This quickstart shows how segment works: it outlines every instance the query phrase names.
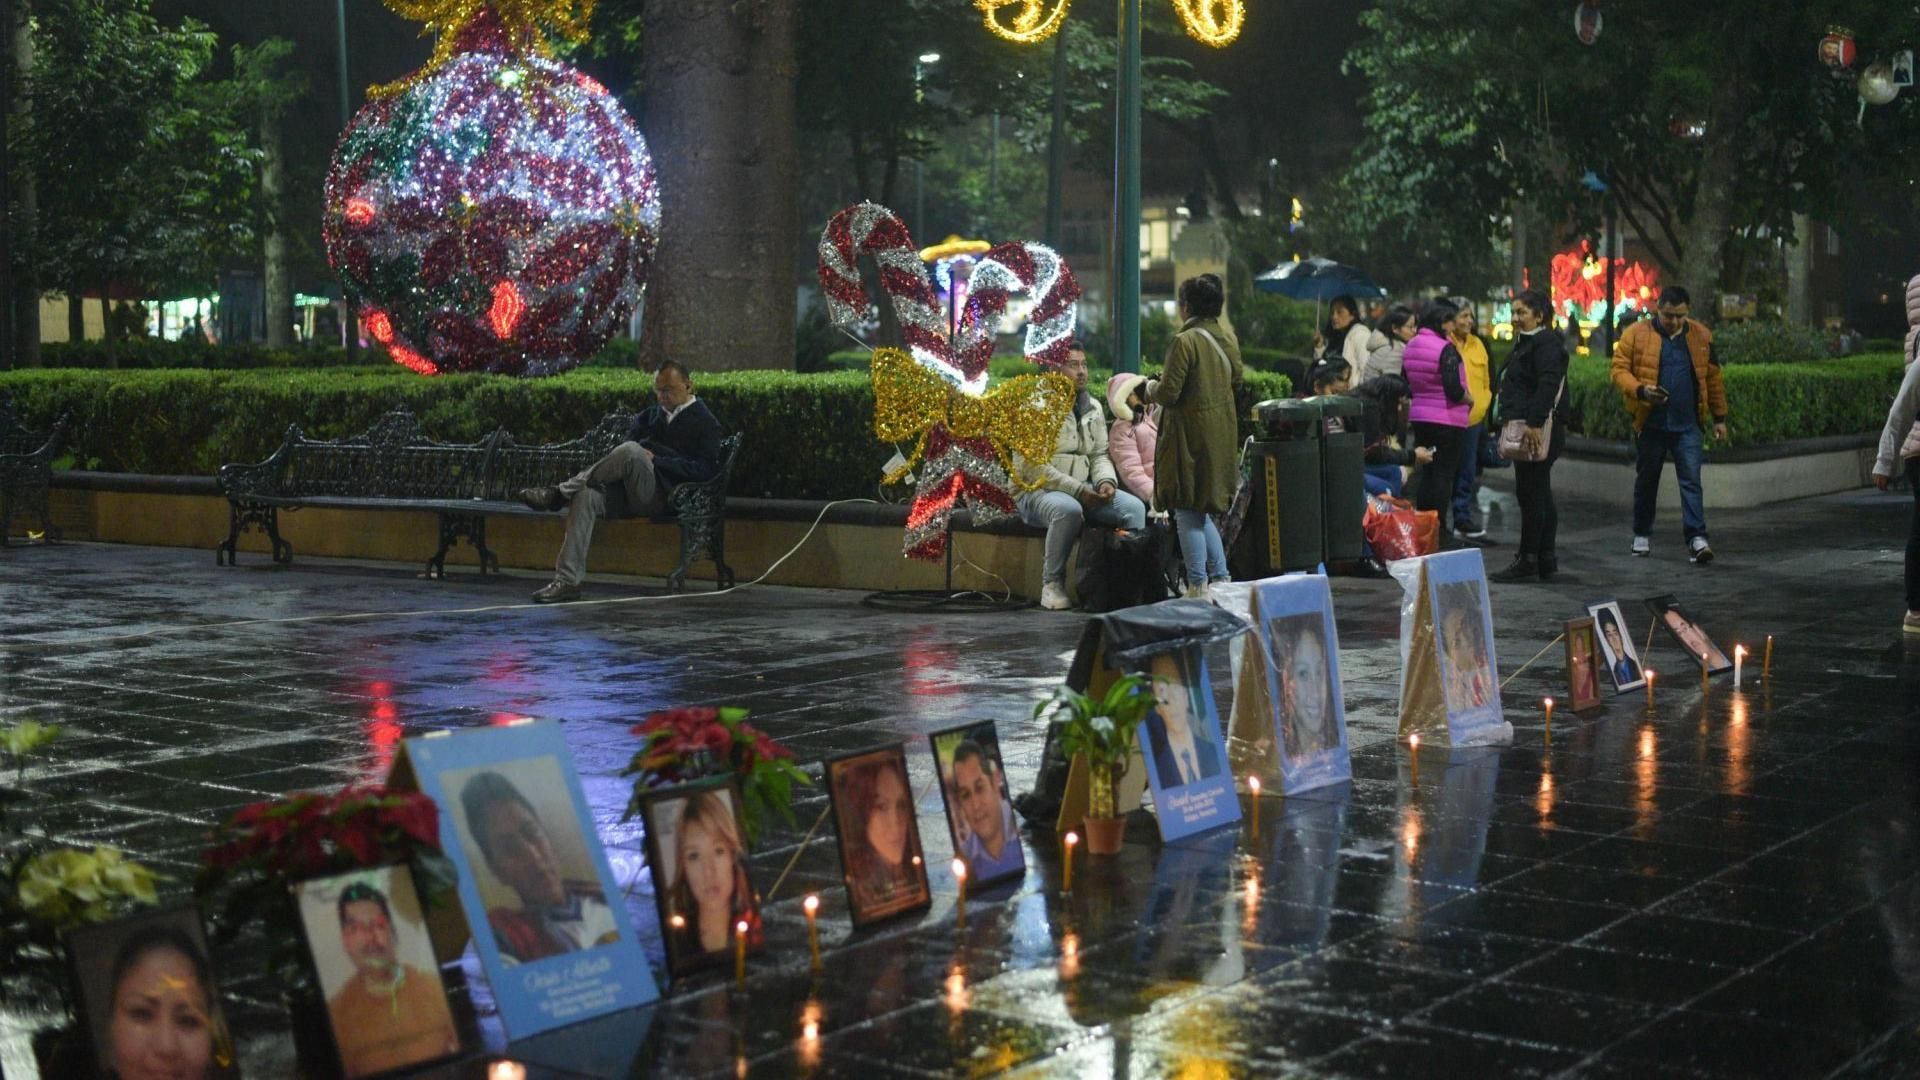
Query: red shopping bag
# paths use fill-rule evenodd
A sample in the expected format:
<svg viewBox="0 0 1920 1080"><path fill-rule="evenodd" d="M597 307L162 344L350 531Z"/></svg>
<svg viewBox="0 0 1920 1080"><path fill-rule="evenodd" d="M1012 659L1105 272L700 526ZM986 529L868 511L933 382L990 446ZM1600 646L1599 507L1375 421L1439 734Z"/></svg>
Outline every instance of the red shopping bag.
<svg viewBox="0 0 1920 1080"><path fill-rule="evenodd" d="M1388 562L1433 553L1438 549L1438 514L1433 511L1416 511L1411 502L1386 496L1371 496L1363 520L1363 532L1377 559Z"/></svg>

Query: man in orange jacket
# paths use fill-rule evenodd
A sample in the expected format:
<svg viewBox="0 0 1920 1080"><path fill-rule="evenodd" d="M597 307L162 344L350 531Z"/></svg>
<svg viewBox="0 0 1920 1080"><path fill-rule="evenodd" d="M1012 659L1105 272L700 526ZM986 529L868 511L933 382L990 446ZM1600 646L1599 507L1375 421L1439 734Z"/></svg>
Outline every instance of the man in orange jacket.
<svg viewBox="0 0 1920 1080"><path fill-rule="evenodd" d="M1690 296L1681 286L1667 286L1658 297L1656 321L1634 323L1615 344L1610 376L1634 420L1636 432L1632 554L1647 557L1662 468L1671 455L1681 492L1683 528L1691 562L1701 565L1714 558L1706 532L1701 476L1703 453L1702 428L1710 423L1716 439L1726 439L1728 406L1720 367L1713 354L1712 334L1705 326L1689 318Z"/></svg>

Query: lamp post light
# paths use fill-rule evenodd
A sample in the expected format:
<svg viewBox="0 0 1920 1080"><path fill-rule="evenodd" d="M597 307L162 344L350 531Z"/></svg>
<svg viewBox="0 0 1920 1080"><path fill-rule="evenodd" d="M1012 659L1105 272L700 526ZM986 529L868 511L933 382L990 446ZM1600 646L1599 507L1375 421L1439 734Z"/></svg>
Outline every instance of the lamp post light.
<svg viewBox="0 0 1920 1080"><path fill-rule="evenodd" d="M924 193L924 160L916 156L915 163L915 208L912 230L914 235L926 235ZM914 70L914 90L916 106L923 100L921 83L925 69L940 62L941 54L936 51L922 52L916 59Z"/></svg>

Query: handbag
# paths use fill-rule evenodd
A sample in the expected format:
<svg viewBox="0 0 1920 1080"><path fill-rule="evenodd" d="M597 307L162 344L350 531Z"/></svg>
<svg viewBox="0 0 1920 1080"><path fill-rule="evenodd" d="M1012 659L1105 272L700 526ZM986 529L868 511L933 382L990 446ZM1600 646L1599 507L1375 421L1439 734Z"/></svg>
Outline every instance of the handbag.
<svg viewBox="0 0 1920 1080"><path fill-rule="evenodd" d="M1538 462L1546 459L1552 439L1554 416L1551 409L1542 430L1542 437L1537 445L1530 447L1525 438L1527 427L1524 418L1508 419L1503 425L1500 435L1498 449L1499 456L1504 459L1517 462ZM1565 392L1566 380L1564 376L1553 403L1557 409L1560 397Z"/></svg>
<svg viewBox="0 0 1920 1080"><path fill-rule="evenodd" d="M1437 511L1417 511L1411 502L1387 496L1369 496L1367 508L1363 518L1363 532L1376 558L1386 562L1435 553L1438 549L1439 523Z"/></svg>

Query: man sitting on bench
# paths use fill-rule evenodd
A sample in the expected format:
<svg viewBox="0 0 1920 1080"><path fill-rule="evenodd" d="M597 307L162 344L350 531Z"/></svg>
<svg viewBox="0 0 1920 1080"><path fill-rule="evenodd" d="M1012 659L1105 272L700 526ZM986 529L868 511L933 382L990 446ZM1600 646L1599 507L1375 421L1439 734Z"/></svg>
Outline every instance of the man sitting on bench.
<svg viewBox="0 0 1920 1080"><path fill-rule="evenodd" d="M696 396L686 366L666 359L655 374L654 387L657 403L640 412L626 440L589 468L554 487L525 488L517 493L520 500L538 511L567 511L566 535L557 559L555 580L533 594L534 602L549 603L578 599L595 525L613 509L613 516L656 515L667 506L667 493L675 484L707 481L718 475L722 457L722 433L718 421Z"/></svg>

